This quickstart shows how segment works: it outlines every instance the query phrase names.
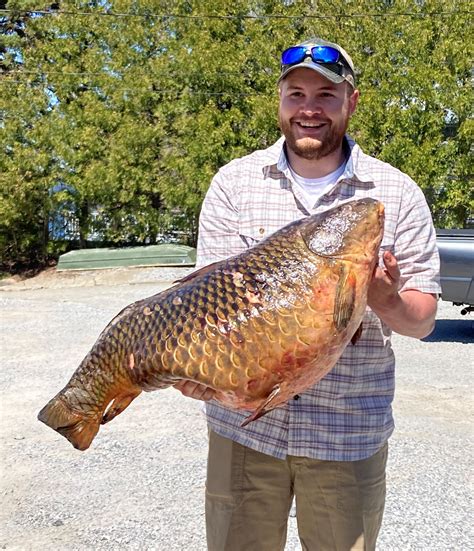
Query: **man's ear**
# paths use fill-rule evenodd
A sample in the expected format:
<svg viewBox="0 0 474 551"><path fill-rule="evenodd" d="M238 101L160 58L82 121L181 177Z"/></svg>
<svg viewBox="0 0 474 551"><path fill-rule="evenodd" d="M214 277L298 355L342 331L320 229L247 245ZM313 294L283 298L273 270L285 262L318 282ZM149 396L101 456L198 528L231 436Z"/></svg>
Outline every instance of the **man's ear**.
<svg viewBox="0 0 474 551"><path fill-rule="evenodd" d="M358 89L352 89L354 90L348 92L349 98L349 114L352 115L355 111L359 100L360 94Z"/></svg>

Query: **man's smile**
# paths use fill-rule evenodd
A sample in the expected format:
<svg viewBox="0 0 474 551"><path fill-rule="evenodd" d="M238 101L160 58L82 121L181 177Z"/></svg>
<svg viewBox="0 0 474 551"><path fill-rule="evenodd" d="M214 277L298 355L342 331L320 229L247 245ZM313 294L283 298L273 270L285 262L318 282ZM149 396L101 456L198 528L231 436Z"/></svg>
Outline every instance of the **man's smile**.
<svg viewBox="0 0 474 551"><path fill-rule="evenodd" d="M298 124L304 128L318 128L322 127L325 123L321 122L309 121L294 121Z"/></svg>
<svg viewBox="0 0 474 551"><path fill-rule="evenodd" d="M295 137L304 138L304 137L311 138L322 138L328 127L328 123L323 121L294 119L293 122L293 126L295 134Z"/></svg>

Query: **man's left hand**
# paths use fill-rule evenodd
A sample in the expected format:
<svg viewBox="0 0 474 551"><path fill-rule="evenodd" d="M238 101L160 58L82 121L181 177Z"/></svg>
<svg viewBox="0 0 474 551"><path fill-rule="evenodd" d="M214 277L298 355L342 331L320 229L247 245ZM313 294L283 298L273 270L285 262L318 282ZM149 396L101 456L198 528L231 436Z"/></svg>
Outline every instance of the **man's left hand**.
<svg viewBox="0 0 474 551"><path fill-rule="evenodd" d="M400 284L400 271L397 260L391 252L385 251L383 255L384 268L377 266L375 270L369 287L367 304L385 324L398 333L416 338L424 338L433 330L437 306L437 299L436 295L419 291L415 289L407 289L399 292Z"/></svg>
<svg viewBox="0 0 474 551"><path fill-rule="evenodd" d="M375 310L379 307L385 308L398 299L398 292L400 284L400 272L397 260L393 254L389 251L385 251L383 255L384 268L377 266L374 271L373 278L368 290L368 305Z"/></svg>

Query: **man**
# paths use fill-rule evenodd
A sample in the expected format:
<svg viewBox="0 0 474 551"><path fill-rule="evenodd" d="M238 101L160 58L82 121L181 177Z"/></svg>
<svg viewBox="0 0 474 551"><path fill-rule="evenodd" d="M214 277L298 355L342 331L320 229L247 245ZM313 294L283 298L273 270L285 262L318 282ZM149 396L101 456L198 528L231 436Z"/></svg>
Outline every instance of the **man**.
<svg viewBox="0 0 474 551"><path fill-rule="evenodd" d="M431 216L421 191L409 177L389 165L368 156L345 134L359 98L352 60L341 46L316 37L284 51L279 86L279 123L284 137L264 151L257 151L222 168L214 178L201 209L198 260L200 266L237 254L291 221L330 208L342 202L363 197L379 199L385 206L386 220L379 264L370 287L362 335L355 346L349 345L332 371L311 389L244 428L239 427L247 414L230 411L212 400L213 390L187 381L176 386L186 395L209 401L206 406L209 429L209 451L206 502L208 548L212 551L237 550L273 551L284 549L289 508L295 495L299 536L304 550L374 550L384 508L387 441L393 430L391 407L394 390L394 358L390 343L391 330L420 339L430 333L434 325L437 301L439 264Z"/></svg>

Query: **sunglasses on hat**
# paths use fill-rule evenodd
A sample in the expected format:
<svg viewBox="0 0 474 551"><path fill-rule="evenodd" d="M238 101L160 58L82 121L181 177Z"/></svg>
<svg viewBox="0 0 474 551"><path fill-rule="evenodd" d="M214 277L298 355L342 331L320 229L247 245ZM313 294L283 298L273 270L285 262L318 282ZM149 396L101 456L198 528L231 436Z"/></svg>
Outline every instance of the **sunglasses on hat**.
<svg viewBox="0 0 474 551"><path fill-rule="evenodd" d="M311 47L305 46L293 46L284 51L281 56L281 61L282 65L293 65L302 62L307 56L311 57L312 61L316 63L327 64L335 64L344 59L343 58L338 50L330 46L315 46Z"/></svg>

